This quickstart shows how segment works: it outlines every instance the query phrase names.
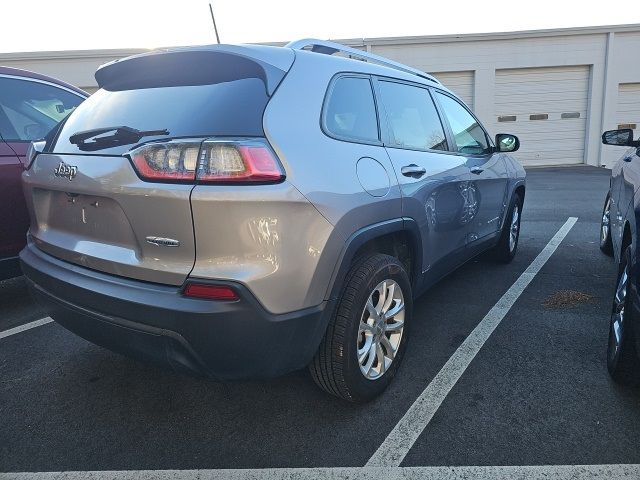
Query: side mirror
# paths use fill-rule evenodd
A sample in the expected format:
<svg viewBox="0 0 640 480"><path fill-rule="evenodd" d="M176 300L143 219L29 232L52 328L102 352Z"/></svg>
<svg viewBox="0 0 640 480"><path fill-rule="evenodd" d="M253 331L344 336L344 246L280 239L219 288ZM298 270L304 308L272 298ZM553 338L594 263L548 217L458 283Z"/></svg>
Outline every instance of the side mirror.
<svg viewBox="0 0 640 480"><path fill-rule="evenodd" d="M602 135L602 143L606 145L623 146L638 146L638 142L633 142L633 130L629 129L621 129L615 130L605 131Z"/></svg>
<svg viewBox="0 0 640 480"><path fill-rule="evenodd" d="M498 152L506 152L504 153L514 152L518 150L520 146L520 142L517 136L510 134L496 134L496 148Z"/></svg>

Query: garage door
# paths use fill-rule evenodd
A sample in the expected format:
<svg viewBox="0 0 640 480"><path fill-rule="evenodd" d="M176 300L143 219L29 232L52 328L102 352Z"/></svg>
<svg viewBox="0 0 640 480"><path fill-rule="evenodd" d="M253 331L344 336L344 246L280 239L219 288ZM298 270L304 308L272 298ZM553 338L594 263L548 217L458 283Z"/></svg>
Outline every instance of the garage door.
<svg viewBox="0 0 640 480"><path fill-rule="evenodd" d="M514 156L524 165L562 165L583 163L588 102L589 66L561 67L500 70L496 72L495 98L496 118L496 132L514 133L520 137L522 147Z"/></svg>
<svg viewBox="0 0 640 480"><path fill-rule="evenodd" d="M618 128L632 128L634 131L634 139L640 132L640 83L632 83L630 84L620 84L618 92L618 102L616 118Z"/></svg>
<svg viewBox="0 0 640 480"><path fill-rule="evenodd" d="M640 83L619 84L615 120L615 124L607 124L605 129L626 128L630 128L634 130L634 138L640 137ZM624 154L626 150L624 147L603 146L601 152L601 165L609 167L613 166Z"/></svg>
<svg viewBox="0 0 640 480"><path fill-rule="evenodd" d="M473 109L473 96L474 76L472 71L464 71L460 72L442 72L433 74L441 83L461 98L469 107Z"/></svg>

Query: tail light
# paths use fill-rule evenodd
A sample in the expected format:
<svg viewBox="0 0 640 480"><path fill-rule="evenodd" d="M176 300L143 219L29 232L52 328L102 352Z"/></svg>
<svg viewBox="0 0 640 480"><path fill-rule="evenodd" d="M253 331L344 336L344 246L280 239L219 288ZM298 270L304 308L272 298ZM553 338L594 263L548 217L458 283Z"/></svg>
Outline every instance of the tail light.
<svg viewBox="0 0 640 480"><path fill-rule="evenodd" d="M266 141L257 139L247 140L211 140L207 141L187 140L178 140L146 144L128 153L138 174L144 179L159 181L166 181L214 183L274 183L283 180L285 176L280 163Z"/></svg>
<svg viewBox="0 0 640 480"><path fill-rule="evenodd" d="M235 301L239 300L239 296L234 289L228 286L223 285L192 283L188 283L183 291L183 295L194 298L223 301Z"/></svg>
<svg viewBox="0 0 640 480"><path fill-rule="evenodd" d="M142 146L129 153L137 172L142 178L152 180L161 180L194 181L201 141L171 141L170 142L152 143Z"/></svg>

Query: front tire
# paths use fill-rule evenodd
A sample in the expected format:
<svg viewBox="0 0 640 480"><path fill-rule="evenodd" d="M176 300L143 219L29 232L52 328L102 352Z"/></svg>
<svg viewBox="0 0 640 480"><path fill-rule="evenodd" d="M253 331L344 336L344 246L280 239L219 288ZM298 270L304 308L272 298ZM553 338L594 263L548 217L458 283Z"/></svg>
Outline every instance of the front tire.
<svg viewBox="0 0 640 480"><path fill-rule="evenodd" d="M613 248L611 235L610 220L610 215L611 199L610 194L608 194L605 201L602 214L600 234L600 248L602 252L609 256L613 256Z"/></svg>
<svg viewBox="0 0 640 480"><path fill-rule="evenodd" d="M411 323L412 307L412 293L409 278L401 262L392 256L381 254L369 254L357 260L347 275L341 297L317 352L309 367L313 380L326 392L351 402L360 403L369 401L381 394L391 382L403 358L408 338L408 327Z"/></svg>
<svg viewBox="0 0 640 480"><path fill-rule="evenodd" d="M618 383L628 385L637 385L640 381L640 360L636 349L633 328L633 303L630 295L632 278L631 273L631 246L628 246L623 253L619 267L619 271L615 289L609 331L609 338L607 352L607 367L612 378Z"/></svg>

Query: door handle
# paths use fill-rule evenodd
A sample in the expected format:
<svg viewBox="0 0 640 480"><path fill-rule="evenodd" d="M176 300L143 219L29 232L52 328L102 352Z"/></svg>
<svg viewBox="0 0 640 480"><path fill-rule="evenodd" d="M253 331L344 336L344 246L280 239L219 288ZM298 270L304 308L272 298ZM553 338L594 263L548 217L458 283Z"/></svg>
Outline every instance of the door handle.
<svg viewBox="0 0 640 480"><path fill-rule="evenodd" d="M410 164L401 168L402 175L409 177L415 178L419 178L423 176L426 172L425 168L414 164Z"/></svg>
<svg viewBox="0 0 640 480"><path fill-rule="evenodd" d="M626 156L622 159L626 162L631 162L633 157L631 156Z"/></svg>
<svg viewBox="0 0 640 480"><path fill-rule="evenodd" d="M470 171L471 173L477 175L481 174L484 170L484 169L477 167L472 167Z"/></svg>

